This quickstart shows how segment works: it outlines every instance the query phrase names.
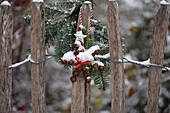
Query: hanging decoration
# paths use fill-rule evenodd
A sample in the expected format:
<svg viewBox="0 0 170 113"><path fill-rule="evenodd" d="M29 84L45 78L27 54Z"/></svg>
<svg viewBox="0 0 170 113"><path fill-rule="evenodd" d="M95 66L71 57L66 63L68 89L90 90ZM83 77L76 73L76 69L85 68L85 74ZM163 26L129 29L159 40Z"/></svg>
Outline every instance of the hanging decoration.
<svg viewBox="0 0 170 113"><path fill-rule="evenodd" d="M86 29L82 24L82 20L81 9L80 7L79 20L80 18L80 24L77 31L75 35L76 39L74 43L74 50L72 51L70 51L64 54L62 58L61 56L61 62L62 64L66 64L74 66L73 69L72 77L70 79L73 83L76 82L77 78L80 74L82 72L86 83L89 83L91 80L90 73L90 69L92 68L96 70L103 71L104 71L104 64L100 61L95 61L95 55L98 55L100 52L100 47L97 45L95 45L89 48L89 49L85 49L85 45L84 43L87 43L87 40L85 41L86 38L89 37L90 31L91 22L92 18L92 12L93 10L91 8L91 14L89 28L86 34L88 34L89 35L84 35L82 31ZM87 45L86 47L87 48Z"/></svg>

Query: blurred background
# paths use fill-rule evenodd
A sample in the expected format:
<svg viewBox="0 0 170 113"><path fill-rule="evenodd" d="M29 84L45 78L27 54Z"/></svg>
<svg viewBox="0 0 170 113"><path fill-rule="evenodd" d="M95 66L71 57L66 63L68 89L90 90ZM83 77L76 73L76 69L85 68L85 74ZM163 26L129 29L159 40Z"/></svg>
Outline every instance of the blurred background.
<svg viewBox="0 0 170 113"><path fill-rule="evenodd" d="M149 57L152 41L152 37L153 19L159 6L159 0L117 0L118 4L119 4L120 16L121 33L123 38L125 38L125 44L126 50L124 56L131 59L140 61L147 60ZM47 105L47 113L70 113L71 96L71 92L72 84L70 81L71 74L71 70L64 69L62 65L56 63L55 58L46 62L46 78L47 83L46 87ZM126 108L126 113L146 113L147 109L147 89L148 81L147 68L130 64L126 64L124 67L125 80ZM14 33L12 49L13 49L13 63L19 62L25 59L27 53L30 48L30 26L26 25L24 21L24 15L29 11L32 0L7 0L12 4L14 21ZM12 113L31 113L31 90L30 63L13 70L13 78L12 101ZM91 89L92 92L91 97L91 109L92 113L110 113L111 99L111 94L110 89L103 91L98 90L92 82ZM170 72L163 72L162 76L159 103L159 113L170 113ZM108 0L94 0L96 4L94 10L93 14L96 19L100 20L103 24L107 26L107 12ZM167 40L165 50L165 57L164 64L170 67L170 25L169 23L167 35ZM49 50L49 53L54 54L54 46L52 45ZM58 1L56 0L45 0L45 2ZM0 0L0 4L3 0Z"/></svg>

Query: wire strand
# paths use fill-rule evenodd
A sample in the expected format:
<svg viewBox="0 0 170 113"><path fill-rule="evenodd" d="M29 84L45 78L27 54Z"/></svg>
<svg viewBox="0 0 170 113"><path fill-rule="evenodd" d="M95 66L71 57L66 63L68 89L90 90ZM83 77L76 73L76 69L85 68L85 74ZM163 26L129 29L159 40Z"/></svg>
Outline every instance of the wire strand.
<svg viewBox="0 0 170 113"><path fill-rule="evenodd" d="M126 64L124 63L129 63L142 66L149 68L151 66L161 68L164 70L162 71L170 71L170 67L160 65L154 64L148 63L150 64L145 65L147 64L142 64L142 62L136 61L131 60L124 57L123 56L123 60L116 60L109 57L110 58L101 58L102 59L107 59L111 61L113 61L117 63L121 63ZM46 59L39 62L36 62L30 58L29 60L27 57L27 61L25 61L26 59L25 60L20 62L4 68L0 69L0 71L11 70L9 69L14 69L21 66L22 65L23 65L29 62L33 64L37 64L38 65L44 63L49 60L55 57L57 55L47 55L45 56L49 58L46 58ZM97 58L97 59L101 59L99 58ZM15 65L17 66L14 66Z"/></svg>

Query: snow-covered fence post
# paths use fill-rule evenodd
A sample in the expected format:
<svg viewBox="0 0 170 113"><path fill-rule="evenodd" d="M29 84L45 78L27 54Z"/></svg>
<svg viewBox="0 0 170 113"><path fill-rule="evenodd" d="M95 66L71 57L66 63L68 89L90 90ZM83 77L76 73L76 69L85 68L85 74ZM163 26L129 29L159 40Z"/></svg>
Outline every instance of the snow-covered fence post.
<svg viewBox="0 0 170 113"><path fill-rule="evenodd" d="M12 64L12 48L13 26L13 18L11 5L6 1L5 1L1 3L0 8L0 68L4 68L7 67ZM5 71L0 71L0 112L3 113L10 113L11 111L11 101L12 83L12 70L3 70Z"/></svg>
<svg viewBox="0 0 170 113"><path fill-rule="evenodd" d="M86 83L83 76L83 75L82 71L81 74L77 77L77 81L72 84L72 98L71 109L71 113L90 113L90 92L91 94L90 87L90 83ZM83 26L86 26L88 30L89 28L91 12L91 3L89 2L84 2L83 6L82 7L82 22ZM80 22L80 17L78 21L78 27L81 23Z"/></svg>
<svg viewBox="0 0 170 113"><path fill-rule="evenodd" d="M168 21L169 17L168 12L168 6L165 1L165 4L161 4L156 15L154 19L154 26L152 40L152 45L150 57L150 61L152 64L163 65L164 55L164 50L166 38L166 36L168 25ZM160 85L162 72L162 68L151 66L150 65L148 73L149 77L148 95L147 113L158 113L158 103L159 97Z"/></svg>
<svg viewBox="0 0 170 113"><path fill-rule="evenodd" d="M122 60L123 56L122 52L121 37L120 29L119 14L119 10L117 2L114 0L109 0L108 12L108 34L110 50L110 58L118 60ZM111 113L124 113L125 102L124 87L124 77L123 64L121 63L117 63L113 61L111 61L111 84L112 100L111 109Z"/></svg>
<svg viewBox="0 0 170 113"><path fill-rule="evenodd" d="M43 0L33 0L33 2L31 8L31 57L35 62L39 62L44 60L45 58L45 22L44 13L45 13ZM32 102L32 113L46 113L46 105L45 88L45 77L45 63L40 63L42 64L31 64L31 84Z"/></svg>

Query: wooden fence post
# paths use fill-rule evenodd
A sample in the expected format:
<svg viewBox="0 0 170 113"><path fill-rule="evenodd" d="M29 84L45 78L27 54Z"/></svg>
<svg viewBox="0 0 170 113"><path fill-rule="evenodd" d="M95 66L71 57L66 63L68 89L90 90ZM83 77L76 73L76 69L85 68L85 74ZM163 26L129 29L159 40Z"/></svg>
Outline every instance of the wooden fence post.
<svg viewBox="0 0 170 113"><path fill-rule="evenodd" d="M108 12L108 34L110 50L110 58L112 58L118 60L123 58L122 53L121 36L120 29L119 14L119 10L117 2L113 0L111 0L109 1ZM117 63L113 61L111 61L111 84L112 100L111 109L111 113L124 113L125 105L124 85L124 75L123 64L121 63Z"/></svg>
<svg viewBox="0 0 170 113"><path fill-rule="evenodd" d="M0 6L0 68L4 68L10 66L12 63L12 46L13 28L13 20L12 9L9 3L7 2L3 2ZM11 111L11 101L12 83L12 70L3 70L5 71L0 71L0 112L3 113L10 113Z"/></svg>
<svg viewBox="0 0 170 113"><path fill-rule="evenodd" d="M35 62L39 62L44 60L45 58L45 21L44 14L45 12L44 7L44 3L42 2L34 2L32 3L31 12L31 57ZM40 63L42 64L31 64L31 84L32 102L32 113L46 113L46 105L45 88L45 78L46 80L45 73L45 63Z"/></svg>
<svg viewBox="0 0 170 113"><path fill-rule="evenodd" d="M168 5L160 5L160 6L156 15L154 19L154 26L152 40L152 45L150 57L150 62L153 64L163 65L164 55L164 50L167 32L168 24L169 15L168 12ZM162 68L150 66L149 69L148 73L149 77L148 95L147 113L158 113L158 103L159 97L160 85L162 72Z"/></svg>
<svg viewBox="0 0 170 113"><path fill-rule="evenodd" d="M90 91L91 93L90 88L90 83L85 83L84 76L83 78L83 73L79 73L81 74L77 77L77 81L72 84L72 98L71 109L71 113L90 113ZM91 3L87 2L87 3L85 2L82 7L82 22L83 26L86 26L88 30L88 28L89 28L91 12ZM80 24L80 20L78 20L78 27Z"/></svg>

